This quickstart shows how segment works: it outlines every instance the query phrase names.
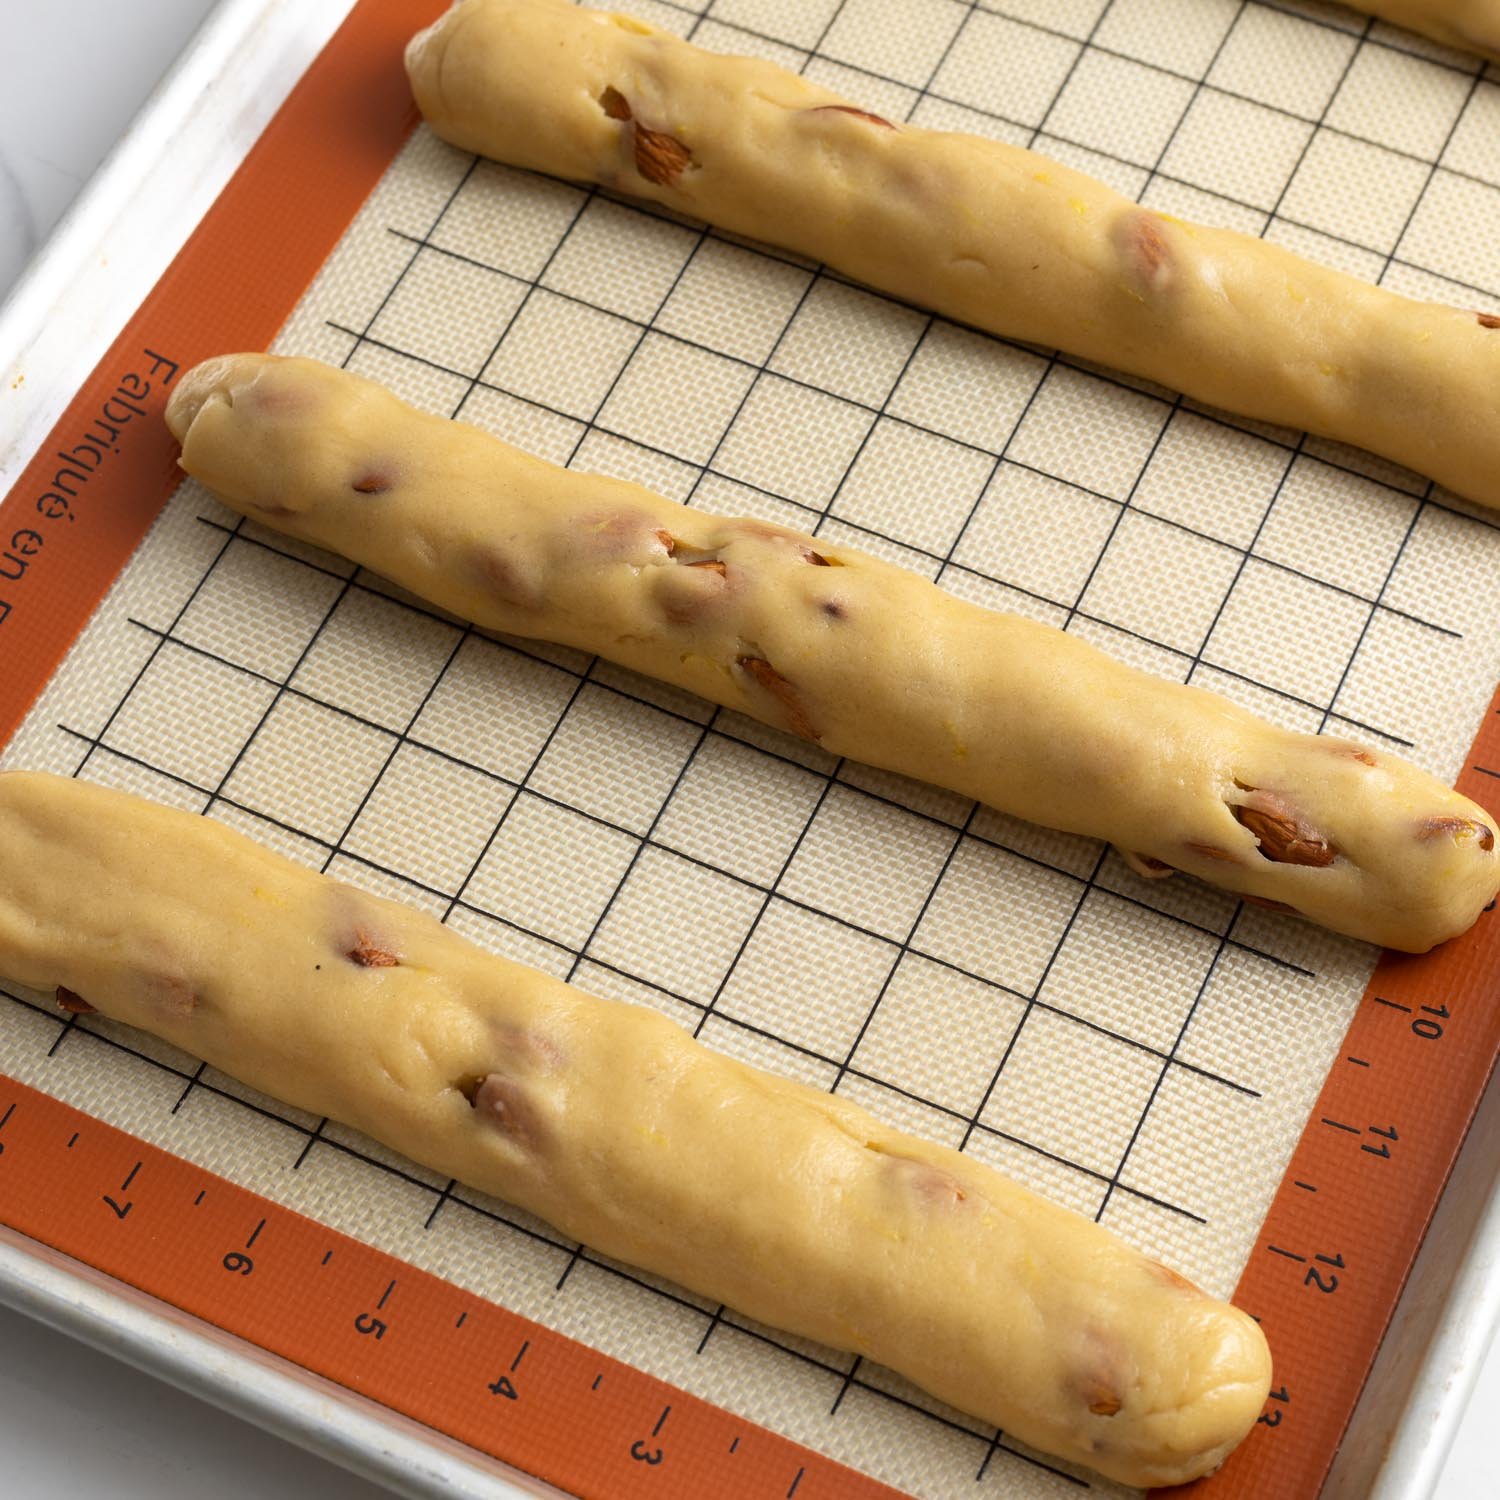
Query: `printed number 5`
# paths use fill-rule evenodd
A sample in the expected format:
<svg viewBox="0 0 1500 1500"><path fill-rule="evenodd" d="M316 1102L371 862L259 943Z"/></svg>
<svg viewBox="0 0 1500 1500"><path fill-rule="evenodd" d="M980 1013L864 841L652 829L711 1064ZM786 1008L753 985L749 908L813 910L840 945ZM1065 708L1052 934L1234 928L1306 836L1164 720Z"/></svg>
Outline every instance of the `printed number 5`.
<svg viewBox="0 0 1500 1500"><path fill-rule="evenodd" d="M382 1339L387 1327L385 1322L367 1313L363 1313L355 1317L354 1324L357 1331L364 1335L372 1335L378 1340Z"/></svg>

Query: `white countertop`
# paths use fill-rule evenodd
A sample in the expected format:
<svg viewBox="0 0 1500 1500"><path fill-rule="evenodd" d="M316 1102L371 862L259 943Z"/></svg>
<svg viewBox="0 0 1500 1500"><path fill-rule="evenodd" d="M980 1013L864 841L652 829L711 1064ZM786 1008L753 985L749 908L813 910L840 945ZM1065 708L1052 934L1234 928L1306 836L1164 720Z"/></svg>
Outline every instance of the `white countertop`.
<svg viewBox="0 0 1500 1500"><path fill-rule="evenodd" d="M49 1500L61 1494L106 1495L115 1500L186 1500L211 1491L221 1500L258 1500L270 1493L291 1500L338 1494L342 1500L362 1500L385 1493L240 1421L5 1309L0 1309L0 1451L7 1459L6 1493L10 1500ZM213 0L139 0L127 7L101 0L54 0L37 5L12 0L0 25L0 299L141 105L183 44L213 7ZM1490 1430L1500 1414L1500 1348L1491 1350L1437 1491L1442 1500L1486 1500L1496 1494ZM64 88L54 63L66 55L68 80Z"/></svg>

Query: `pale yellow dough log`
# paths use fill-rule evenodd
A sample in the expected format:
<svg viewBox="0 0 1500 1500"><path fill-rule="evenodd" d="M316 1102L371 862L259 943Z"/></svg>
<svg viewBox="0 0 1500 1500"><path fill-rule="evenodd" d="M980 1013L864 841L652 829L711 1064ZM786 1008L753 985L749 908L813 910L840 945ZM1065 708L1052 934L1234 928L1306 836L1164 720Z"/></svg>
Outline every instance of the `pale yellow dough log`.
<svg viewBox="0 0 1500 1500"><path fill-rule="evenodd" d="M519 1205L607 1255L647 1268L764 1322L892 1366L940 1398L1037 1447L1140 1486L1185 1481L1217 1465L1254 1423L1269 1387L1270 1356L1256 1323L1082 1217L1045 1201L958 1152L897 1133L850 1103L723 1058L652 1010L593 998L549 976L482 953L433 919L304 870L211 821L57 776L0 774L0 973L40 990L60 985L112 1018L146 1029L278 1099L345 1122L433 1169Z"/></svg>
<svg viewBox="0 0 1500 1500"><path fill-rule="evenodd" d="M469 426L417 412L375 384L316 362L241 354L207 362L181 377L166 415L183 446L182 465L231 505L283 531L354 558L437 604L484 626L592 651L817 741L828 750L936 783L1021 817L1113 841L1154 874L1159 861L1257 900L1283 904L1334 929L1389 946L1419 952L1468 928L1500 885L1500 852L1488 814L1426 774L1390 755L1273 727L1215 695L1133 671L1059 630L962 602L918 576L860 553L757 521L730 520L686 509L634 485L553 467Z"/></svg>
<svg viewBox="0 0 1500 1500"><path fill-rule="evenodd" d="M1351 0L1357 7L1398 25L1428 36L1448 46L1472 52L1495 62L1500 62L1500 0Z"/></svg>
<svg viewBox="0 0 1500 1500"><path fill-rule="evenodd" d="M811 257L872 286L998 334L1050 346L1157 381L1213 405L1371 449L1482 503L1500 506L1500 323L1469 310L1410 300L1317 265L1258 239L1144 210L1101 183L1023 149L981 138L889 123L855 109L831 91L765 61L711 54L630 18L576 7L567 0L465 0L412 43L406 61L417 103L435 132L462 147L523 167L605 185Z"/></svg>

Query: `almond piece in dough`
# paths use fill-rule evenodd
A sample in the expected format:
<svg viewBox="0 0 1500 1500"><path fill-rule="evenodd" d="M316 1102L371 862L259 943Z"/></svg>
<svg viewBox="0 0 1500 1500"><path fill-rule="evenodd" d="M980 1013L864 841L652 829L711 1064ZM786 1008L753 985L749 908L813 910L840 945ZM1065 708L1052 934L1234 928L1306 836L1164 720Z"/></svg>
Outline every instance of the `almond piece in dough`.
<svg viewBox="0 0 1500 1500"><path fill-rule="evenodd" d="M1270 1355L1253 1319L1183 1282L1091 1221L1038 1197L970 1157L893 1131L853 1104L725 1058L652 1009L594 998L554 978L482 952L427 915L357 892L269 852L217 823L62 776L0 773L0 975L37 988L63 987L113 1019L143 1028L295 1107L340 1120L434 1170L518 1205L606 1255L642 1267L765 1323L888 1364L936 1396L1032 1445L1140 1486L1184 1482L1216 1466L1257 1420L1270 1384ZM148 992L165 964L199 997L191 1012L152 1004ZM369 966L347 954L350 917L381 937L395 962Z"/></svg>
<svg viewBox="0 0 1500 1500"><path fill-rule="evenodd" d="M1309 261L1261 239L1145 210L1097 180L1027 150L997 141L887 120L770 61L714 54L636 20L558 0L464 0L409 45L406 66L417 103L432 130L453 144L515 166L624 191L754 240L768 241L955 320L1143 376L1217 407L1368 448L1480 503L1500 506L1500 422L1494 421L1494 392L1500 385L1500 339L1473 310L1413 300ZM1500 0L1368 0L1366 8L1491 56L1500 41ZM667 157L641 146L655 131L672 141Z"/></svg>
<svg viewBox="0 0 1500 1500"><path fill-rule="evenodd" d="M1500 851L1486 811L1397 757L1271 726L1218 696L1131 670L1063 631L963 602L919 576L844 547L756 520L732 520L684 508L637 486L550 466L472 427L421 413L364 379L312 361L243 354L210 361L179 377L168 413L186 468L231 506L293 536L346 555L443 608L489 628L575 646L749 714L840 754L939 785L1025 819L1114 842L1150 874L1184 873L1381 945L1421 952L1469 927L1500 886ZM348 480L375 453L394 482L378 496L355 492Z"/></svg>

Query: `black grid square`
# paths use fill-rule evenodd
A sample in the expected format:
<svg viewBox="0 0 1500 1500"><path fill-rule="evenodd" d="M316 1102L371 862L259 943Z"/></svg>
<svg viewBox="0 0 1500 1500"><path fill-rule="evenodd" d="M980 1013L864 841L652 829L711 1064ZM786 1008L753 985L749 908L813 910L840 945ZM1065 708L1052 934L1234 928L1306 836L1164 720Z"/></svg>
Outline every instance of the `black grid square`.
<svg viewBox="0 0 1500 1500"><path fill-rule="evenodd" d="M1210 664L1240 673L1306 701L1326 704L1344 671L1369 612L1368 604L1315 582L1252 560L1247 566L1205 646L1203 655ZM1278 620L1285 642L1293 648L1277 663L1267 662L1263 647L1266 619Z"/></svg>
<svg viewBox="0 0 1500 1500"><path fill-rule="evenodd" d="M1356 38L1283 10L1260 5L1245 6L1207 76L1210 85L1311 121L1320 117L1333 97L1355 53Z"/></svg>
<svg viewBox="0 0 1500 1500"><path fill-rule="evenodd" d="M997 556L1003 581L1057 603L1072 603L1084 587L1095 559L1106 542L1120 510L1114 502L1026 467L1007 462L1001 465L953 553L956 561L965 566L980 566ZM1060 531L1079 541L1077 548L1059 549L1053 544Z"/></svg>
<svg viewBox="0 0 1500 1500"><path fill-rule="evenodd" d="M828 57L880 75L919 86L925 84L965 20L966 10L959 0L914 0L903 12L903 27L898 31L880 23L881 0L844 0L821 43L821 51Z"/></svg>
<svg viewBox="0 0 1500 1500"><path fill-rule="evenodd" d="M276 687L184 647L168 644L152 659L105 733L104 742L110 747L142 759L158 769L206 789L213 789L234 763L235 757L275 697Z"/></svg>
<svg viewBox="0 0 1500 1500"><path fill-rule="evenodd" d="M1294 117L1252 101L1205 89L1194 99L1163 158L1161 170L1192 185L1231 197L1242 202L1268 211L1277 203L1312 133L1312 126Z"/></svg>
<svg viewBox="0 0 1500 1500"><path fill-rule="evenodd" d="M539 759L528 785L535 791L631 831L644 835L673 787L701 734L700 728L652 707L586 683Z"/></svg>
<svg viewBox="0 0 1500 1500"><path fill-rule="evenodd" d="M905 370L886 408L891 415L997 454L1001 450L1040 383L1047 367L1043 358L943 321L935 321Z"/></svg>
<svg viewBox="0 0 1500 1500"><path fill-rule="evenodd" d="M648 333L599 413L600 424L622 435L694 463L705 463L717 446L751 383L754 373L742 363L655 333Z"/></svg>
<svg viewBox="0 0 1500 1500"><path fill-rule="evenodd" d="M517 795L463 893L466 902L545 939L577 949L583 945L607 905L636 852L638 842L631 835L524 791Z"/></svg>
<svg viewBox="0 0 1500 1500"><path fill-rule="evenodd" d="M227 796L252 810L287 823L330 844L339 840L358 810L368 787L379 773L396 744L393 736L332 709L295 696L282 696L276 702L223 785Z"/></svg>
<svg viewBox="0 0 1500 1500"><path fill-rule="evenodd" d="M559 668L499 644L471 636L465 640L423 707L412 730L413 739L468 761L518 783L539 755L576 688L576 680Z"/></svg>
<svg viewBox="0 0 1500 1500"><path fill-rule="evenodd" d="M770 886L785 863L815 808L822 783L812 772L721 735L712 733L685 769L666 806L653 836L662 844L756 884Z"/></svg>
<svg viewBox="0 0 1500 1500"><path fill-rule="evenodd" d="M1125 512L1080 601L1080 609L1094 617L1186 652L1195 651L1211 629L1238 575L1241 555L1229 546L1134 512Z"/></svg>
<svg viewBox="0 0 1500 1500"><path fill-rule="evenodd" d="M983 1124L1092 1171L1110 1174L1117 1168L1137 1128L1164 1064L1148 1053L1050 1012L1035 1009L1017 1034L996 1087L982 1114Z"/></svg>
<svg viewBox="0 0 1500 1500"><path fill-rule="evenodd" d="M944 556L953 545L996 466L992 455L888 418L878 420L839 489L830 513L838 518L916 548Z"/></svg>
<svg viewBox="0 0 1500 1500"><path fill-rule="evenodd" d="M1052 368L1018 427L1005 456L1052 474L1066 467L1072 483L1120 500L1130 493L1167 420L1170 408L1163 402L1061 364ZM1076 442L1080 431L1090 434L1085 444Z"/></svg>
<svg viewBox="0 0 1500 1500"><path fill-rule="evenodd" d="M1077 881L968 838L961 842L936 889L911 944L918 951L1024 994L1033 993L1078 904L1080 893Z"/></svg>
<svg viewBox="0 0 1500 1500"><path fill-rule="evenodd" d="M874 419L868 411L822 392L769 374L758 379L714 463L721 474L821 510L833 495ZM786 433L797 433L797 443L784 441Z"/></svg>
<svg viewBox="0 0 1500 1500"><path fill-rule="evenodd" d="M729 971L764 902L760 892L746 884L698 867L687 869L681 856L656 848L644 849L611 905L590 946L590 955L680 996L707 1004Z"/></svg>
<svg viewBox="0 0 1500 1500"><path fill-rule="evenodd" d="M899 955L896 946L878 938L837 928L828 916L774 897L758 921L716 1002L718 1011L825 1057L843 1057L851 1048ZM839 962L830 965L827 954L837 951Z"/></svg>
<svg viewBox="0 0 1500 1500"><path fill-rule="evenodd" d="M1033 128L1041 124L1080 53L1080 43L986 11L974 11L965 30L965 45L950 52L933 81L933 91L946 98Z"/></svg>
<svg viewBox="0 0 1500 1500"><path fill-rule="evenodd" d="M826 276L814 283L776 348L768 368L864 405L879 406L886 401L912 354L928 321L925 315Z"/></svg>
<svg viewBox="0 0 1500 1500"><path fill-rule="evenodd" d="M914 953L905 953L899 963L850 1061L854 1068L877 1079L900 1079L903 1087L967 1118L973 1117L1026 1007L1021 998Z"/></svg>
<svg viewBox="0 0 1500 1500"><path fill-rule="evenodd" d="M1170 24L1164 24L1159 0L1111 0L1094 34L1097 44L1136 59L1198 78L1213 60L1244 6L1243 0L1196 0L1190 4L1173 8ZM1033 6L1046 0L1030 0Z"/></svg>
<svg viewBox="0 0 1500 1500"><path fill-rule="evenodd" d="M520 309L496 353L483 372L484 381L528 400L541 402L577 418L588 419L593 416L619 376L641 335L638 326L615 315L536 289Z"/></svg>
<svg viewBox="0 0 1500 1500"><path fill-rule="evenodd" d="M778 888L784 893L856 925L898 940L904 939L912 929L957 837L955 830L849 788L834 785L816 811Z"/></svg>
<svg viewBox="0 0 1500 1500"><path fill-rule="evenodd" d="M340 588L339 580L278 552L236 540L192 599L173 632L178 639L218 657L280 681L293 669L332 607ZM265 600L275 600L275 608L264 608Z"/></svg>
<svg viewBox="0 0 1500 1500"><path fill-rule="evenodd" d="M668 297L656 321L657 328L736 359L759 365L767 358L808 287L812 273L765 254L711 237L697 250Z"/></svg>
<svg viewBox="0 0 1500 1500"><path fill-rule="evenodd" d="M1427 181L1430 169L1424 164L1383 147L1324 131L1311 142L1284 196L1278 212L1309 227L1340 235L1383 252L1392 251ZM1340 373L1330 369L1330 379Z"/></svg>
<svg viewBox="0 0 1500 1500"><path fill-rule="evenodd" d="M394 731L408 725L426 700L461 638L460 629L381 595L361 589L351 589L339 601L291 679L293 689Z"/></svg>
<svg viewBox="0 0 1500 1500"><path fill-rule="evenodd" d="M1066 139L1148 167L1156 163L1193 96L1195 86L1190 80L1126 58L1090 50L1083 54L1047 118L1048 129ZM1131 99L1131 110L1123 115L1118 104L1123 95Z"/></svg>
<svg viewBox="0 0 1500 1500"><path fill-rule="evenodd" d="M478 375L497 339L520 306L526 290L522 283L456 257L425 249L381 309L369 331L374 339L469 377ZM433 310L462 305L467 313L461 331Z"/></svg>
<svg viewBox="0 0 1500 1500"><path fill-rule="evenodd" d="M1414 498L1329 465L1301 458L1294 462L1256 543L1256 555L1374 599L1380 592L1419 505ZM1358 513L1362 523L1357 527L1347 524L1350 516Z"/></svg>
<svg viewBox="0 0 1500 1500"><path fill-rule="evenodd" d="M559 238L582 209L586 196L581 189L484 160L479 162L452 203L444 211L430 237L433 244L528 281L538 276L555 249Z"/></svg>
<svg viewBox="0 0 1500 1500"><path fill-rule="evenodd" d="M1221 947L1219 938L1096 889L1088 894L1070 931L1068 941L1049 970L1039 995L1048 1005L1162 1053L1170 1051L1207 978ZM1154 955L1150 966L1121 963L1122 955L1148 951Z"/></svg>
<svg viewBox="0 0 1500 1500"><path fill-rule="evenodd" d="M593 197L548 264L540 285L639 323L650 319L663 303L690 256L698 237L694 230L602 197Z"/></svg>
<svg viewBox="0 0 1500 1500"><path fill-rule="evenodd" d="M1357 54L1327 114L1328 126L1430 161L1440 153L1473 91L1470 78L1450 68L1387 48L1366 46Z"/></svg>
<svg viewBox="0 0 1500 1500"><path fill-rule="evenodd" d="M810 48L818 41L840 7L840 0L717 0L713 7L714 17L723 22L755 31L802 49Z"/></svg>
<svg viewBox="0 0 1500 1500"><path fill-rule="evenodd" d="M414 745L401 745L358 815L344 841L345 850L389 869L406 871L433 890L455 894L483 852L489 836L510 803L514 790L508 783ZM440 821L432 816L438 807L447 813Z"/></svg>

